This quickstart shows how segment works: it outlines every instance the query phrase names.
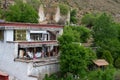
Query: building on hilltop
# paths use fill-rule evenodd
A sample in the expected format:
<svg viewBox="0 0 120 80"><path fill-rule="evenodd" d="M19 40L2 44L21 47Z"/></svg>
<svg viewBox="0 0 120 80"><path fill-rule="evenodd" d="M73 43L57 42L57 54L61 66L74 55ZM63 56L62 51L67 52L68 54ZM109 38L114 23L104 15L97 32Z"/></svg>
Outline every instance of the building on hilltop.
<svg viewBox="0 0 120 80"><path fill-rule="evenodd" d="M45 74L50 74L59 71L58 59L59 53L59 48L57 39L63 32L63 26L57 25L40 24L22 23L18 23L12 22L14 23L8 22L0 22L0 70L4 71L11 77L15 78L19 80L37 80L38 77L42 79L43 78Z"/></svg>

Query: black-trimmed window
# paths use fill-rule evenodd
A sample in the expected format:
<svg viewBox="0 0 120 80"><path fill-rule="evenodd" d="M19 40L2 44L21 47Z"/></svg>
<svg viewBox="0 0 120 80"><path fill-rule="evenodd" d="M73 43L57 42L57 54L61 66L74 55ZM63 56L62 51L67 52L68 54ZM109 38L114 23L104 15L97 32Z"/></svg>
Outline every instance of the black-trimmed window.
<svg viewBox="0 0 120 80"><path fill-rule="evenodd" d="M14 40L17 41L25 41L26 39L26 30L14 30Z"/></svg>
<svg viewBox="0 0 120 80"><path fill-rule="evenodd" d="M42 33L31 33L30 36L31 40L37 40L38 41L42 39Z"/></svg>
<svg viewBox="0 0 120 80"><path fill-rule="evenodd" d="M4 30L0 30L0 41L3 41L4 39Z"/></svg>

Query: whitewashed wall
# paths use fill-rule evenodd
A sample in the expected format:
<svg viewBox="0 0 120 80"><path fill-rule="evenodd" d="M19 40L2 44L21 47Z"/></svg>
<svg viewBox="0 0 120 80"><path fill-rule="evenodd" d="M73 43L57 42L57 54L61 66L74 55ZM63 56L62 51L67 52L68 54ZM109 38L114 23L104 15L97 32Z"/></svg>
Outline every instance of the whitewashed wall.
<svg viewBox="0 0 120 80"><path fill-rule="evenodd" d="M36 76L36 74L38 78L38 73L41 79L42 80L44 78L45 74L49 74L59 71L59 64L57 63L53 64L55 63L44 65L44 63L40 63L40 66L35 67L34 68L33 63L29 63L14 61L14 60L17 56L17 51L18 53L17 47L17 43L4 43L0 42L0 70L4 71L10 75L10 76L14 76L14 77L18 79L16 80L37 80L37 78L31 77L29 77L29 75Z"/></svg>
<svg viewBox="0 0 120 80"><path fill-rule="evenodd" d="M28 77L27 74L28 64L27 63L19 62L15 62L14 59L14 53L17 53L15 51L15 47L14 43L1 43L0 41L0 70L2 70L9 74L10 76L14 76L15 77L19 80L37 80L37 79L32 77Z"/></svg>
<svg viewBox="0 0 120 80"><path fill-rule="evenodd" d="M14 31L12 30L5 30L4 37L5 41L13 41L14 37Z"/></svg>
<svg viewBox="0 0 120 80"><path fill-rule="evenodd" d="M26 39L27 41L31 41L30 36L30 31L28 29L26 32Z"/></svg>
<svg viewBox="0 0 120 80"><path fill-rule="evenodd" d="M50 74L60 71L59 70L59 66L58 62L52 63L51 64L49 60L48 62L41 63L29 63L28 68L28 73L26 73L30 76L34 76L38 77L42 80L45 76L45 74L51 75ZM36 65L37 64L37 66L32 66L35 64Z"/></svg>

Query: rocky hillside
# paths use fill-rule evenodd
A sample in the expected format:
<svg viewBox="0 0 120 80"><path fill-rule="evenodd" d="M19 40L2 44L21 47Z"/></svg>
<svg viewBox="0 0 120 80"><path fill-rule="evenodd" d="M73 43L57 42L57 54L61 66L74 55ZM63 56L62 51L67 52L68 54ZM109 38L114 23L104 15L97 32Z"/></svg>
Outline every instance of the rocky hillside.
<svg viewBox="0 0 120 80"><path fill-rule="evenodd" d="M78 11L77 15L79 19L85 14L87 13L91 13L92 11L92 13L101 12L105 12L112 15L114 17L115 21L120 22L120 0L38 0L36 1L41 1L39 2L43 4L47 7L48 6L49 7L51 5L55 5L61 3L69 5L71 8L77 9L77 13ZM3 1L1 2L5 3L5 1L10 2L8 1L12 2L11 1L13 2L15 0L5 0L6 1L1 0L0 1L0 2ZM27 0L25 0L23 0L25 1ZM28 0L29 1L31 0Z"/></svg>
<svg viewBox="0 0 120 80"><path fill-rule="evenodd" d="M52 5L58 3L64 3L68 5L72 8L73 8L77 9L78 13L78 17L81 18L82 16L83 15L87 13L94 12L105 12L112 15L116 21L120 22L120 0L41 0L42 3L46 5Z"/></svg>

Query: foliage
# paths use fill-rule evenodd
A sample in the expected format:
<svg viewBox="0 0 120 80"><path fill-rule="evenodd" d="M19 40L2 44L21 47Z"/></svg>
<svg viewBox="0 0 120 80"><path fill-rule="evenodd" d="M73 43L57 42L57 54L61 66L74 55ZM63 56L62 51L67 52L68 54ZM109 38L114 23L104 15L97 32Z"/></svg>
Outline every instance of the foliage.
<svg viewBox="0 0 120 80"><path fill-rule="evenodd" d="M0 19L2 15L2 11L0 7Z"/></svg>
<svg viewBox="0 0 120 80"><path fill-rule="evenodd" d="M88 27L92 27L94 24L99 15L98 14L94 14L90 13L92 14L86 14L82 17L81 22L81 23L86 25Z"/></svg>
<svg viewBox="0 0 120 80"><path fill-rule="evenodd" d="M5 17L7 21L18 22L26 22L33 23L37 23L38 22L37 18L38 20L38 15L34 8L30 5L26 3L24 3L21 1L17 0L15 4L10 6L5 15L7 17Z"/></svg>
<svg viewBox="0 0 120 80"><path fill-rule="evenodd" d="M63 15L67 15L69 11L69 6L64 4L61 4L59 5L60 9L60 13Z"/></svg>
<svg viewBox="0 0 120 80"><path fill-rule="evenodd" d="M73 30L77 31L79 34L80 43L81 42L87 42L88 38L89 39L91 35L91 31L87 28L83 26L71 26Z"/></svg>
<svg viewBox="0 0 120 80"><path fill-rule="evenodd" d="M110 52L115 60L116 56L119 56L120 48L120 43L118 39L118 31L113 23L113 22L110 16L104 13L105 14L103 14L97 19L93 28L93 32L94 44L97 48L98 49L100 49L97 51L101 51L106 50L110 51Z"/></svg>
<svg viewBox="0 0 120 80"><path fill-rule="evenodd" d="M71 73L67 73L66 76L64 76L62 77L56 74L53 74L48 77L48 76L43 79L46 80L115 80L120 79L120 73L119 75L120 71L117 71L113 68L107 67L109 68L107 68L104 70L98 69L93 71L87 72L87 74L83 77L80 76L79 78L77 75L75 76Z"/></svg>
<svg viewBox="0 0 120 80"><path fill-rule="evenodd" d="M114 79L115 80L120 80L120 70L118 70L115 72Z"/></svg>
<svg viewBox="0 0 120 80"><path fill-rule="evenodd" d="M95 42L100 42L98 41L104 42L106 38L107 39L112 39L117 37L117 34L115 29L112 25L111 27L112 23L112 22L109 16L105 14L102 14L96 21L95 26L93 28L93 35Z"/></svg>
<svg viewBox="0 0 120 80"><path fill-rule="evenodd" d="M113 64L113 58L111 54L108 50L104 50L103 53L102 58L103 58L109 62L109 64Z"/></svg>
<svg viewBox="0 0 120 80"><path fill-rule="evenodd" d="M113 68L108 68L104 70L99 69L94 71L92 71L89 73L87 78L89 79L87 80L113 80L115 72L115 69Z"/></svg>
<svg viewBox="0 0 120 80"><path fill-rule="evenodd" d="M68 27L67 26L67 30L65 27L64 34L57 40L59 40L60 46L61 55L60 56L60 68L62 73L64 74L69 73L67 72L74 74L72 75L77 75L84 76L86 74L87 66L87 64L88 66L91 60L92 62L91 58L92 60L92 57L89 57L92 55L93 57L93 53L91 53L91 50L86 48L82 46L81 47L79 43L76 43L72 42L76 39L74 37L75 35L73 31L75 31L70 29L72 28ZM80 36L76 37L79 38L79 37Z"/></svg>
<svg viewBox="0 0 120 80"><path fill-rule="evenodd" d="M70 41L70 44L71 42L79 42L80 41L80 38L78 38L80 34L78 33L78 31L72 29L72 27L69 27L69 26L65 26L65 28L64 28L64 35L63 35L63 38L66 38L65 40L67 40L68 43ZM69 36L68 38L67 36ZM64 37L65 36L65 37ZM69 39L70 38L70 39ZM64 40L64 39L63 40Z"/></svg>
<svg viewBox="0 0 120 80"><path fill-rule="evenodd" d="M5 15L3 14L5 14L5 10L4 10L0 8L0 19L4 19Z"/></svg>
<svg viewBox="0 0 120 80"><path fill-rule="evenodd" d="M117 29L118 35L118 39L120 42L120 23L118 24L119 23L115 23L113 24L116 29Z"/></svg>
<svg viewBox="0 0 120 80"><path fill-rule="evenodd" d="M44 76L46 77L42 80L74 80L75 79L73 75L74 74L68 73L67 72L66 76L62 77L57 74L53 74L49 76L47 75Z"/></svg>
<svg viewBox="0 0 120 80"><path fill-rule="evenodd" d="M77 16L77 12L76 9L73 9L70 13L70 23L76 24L78 19L77 20L76 14Z"/></svg>
<svg viewBox="0 0 120 80"><path fill-rule="evenodd" d="M115 61L115 67L120 69L120 57L118 57Z"/></svg>

